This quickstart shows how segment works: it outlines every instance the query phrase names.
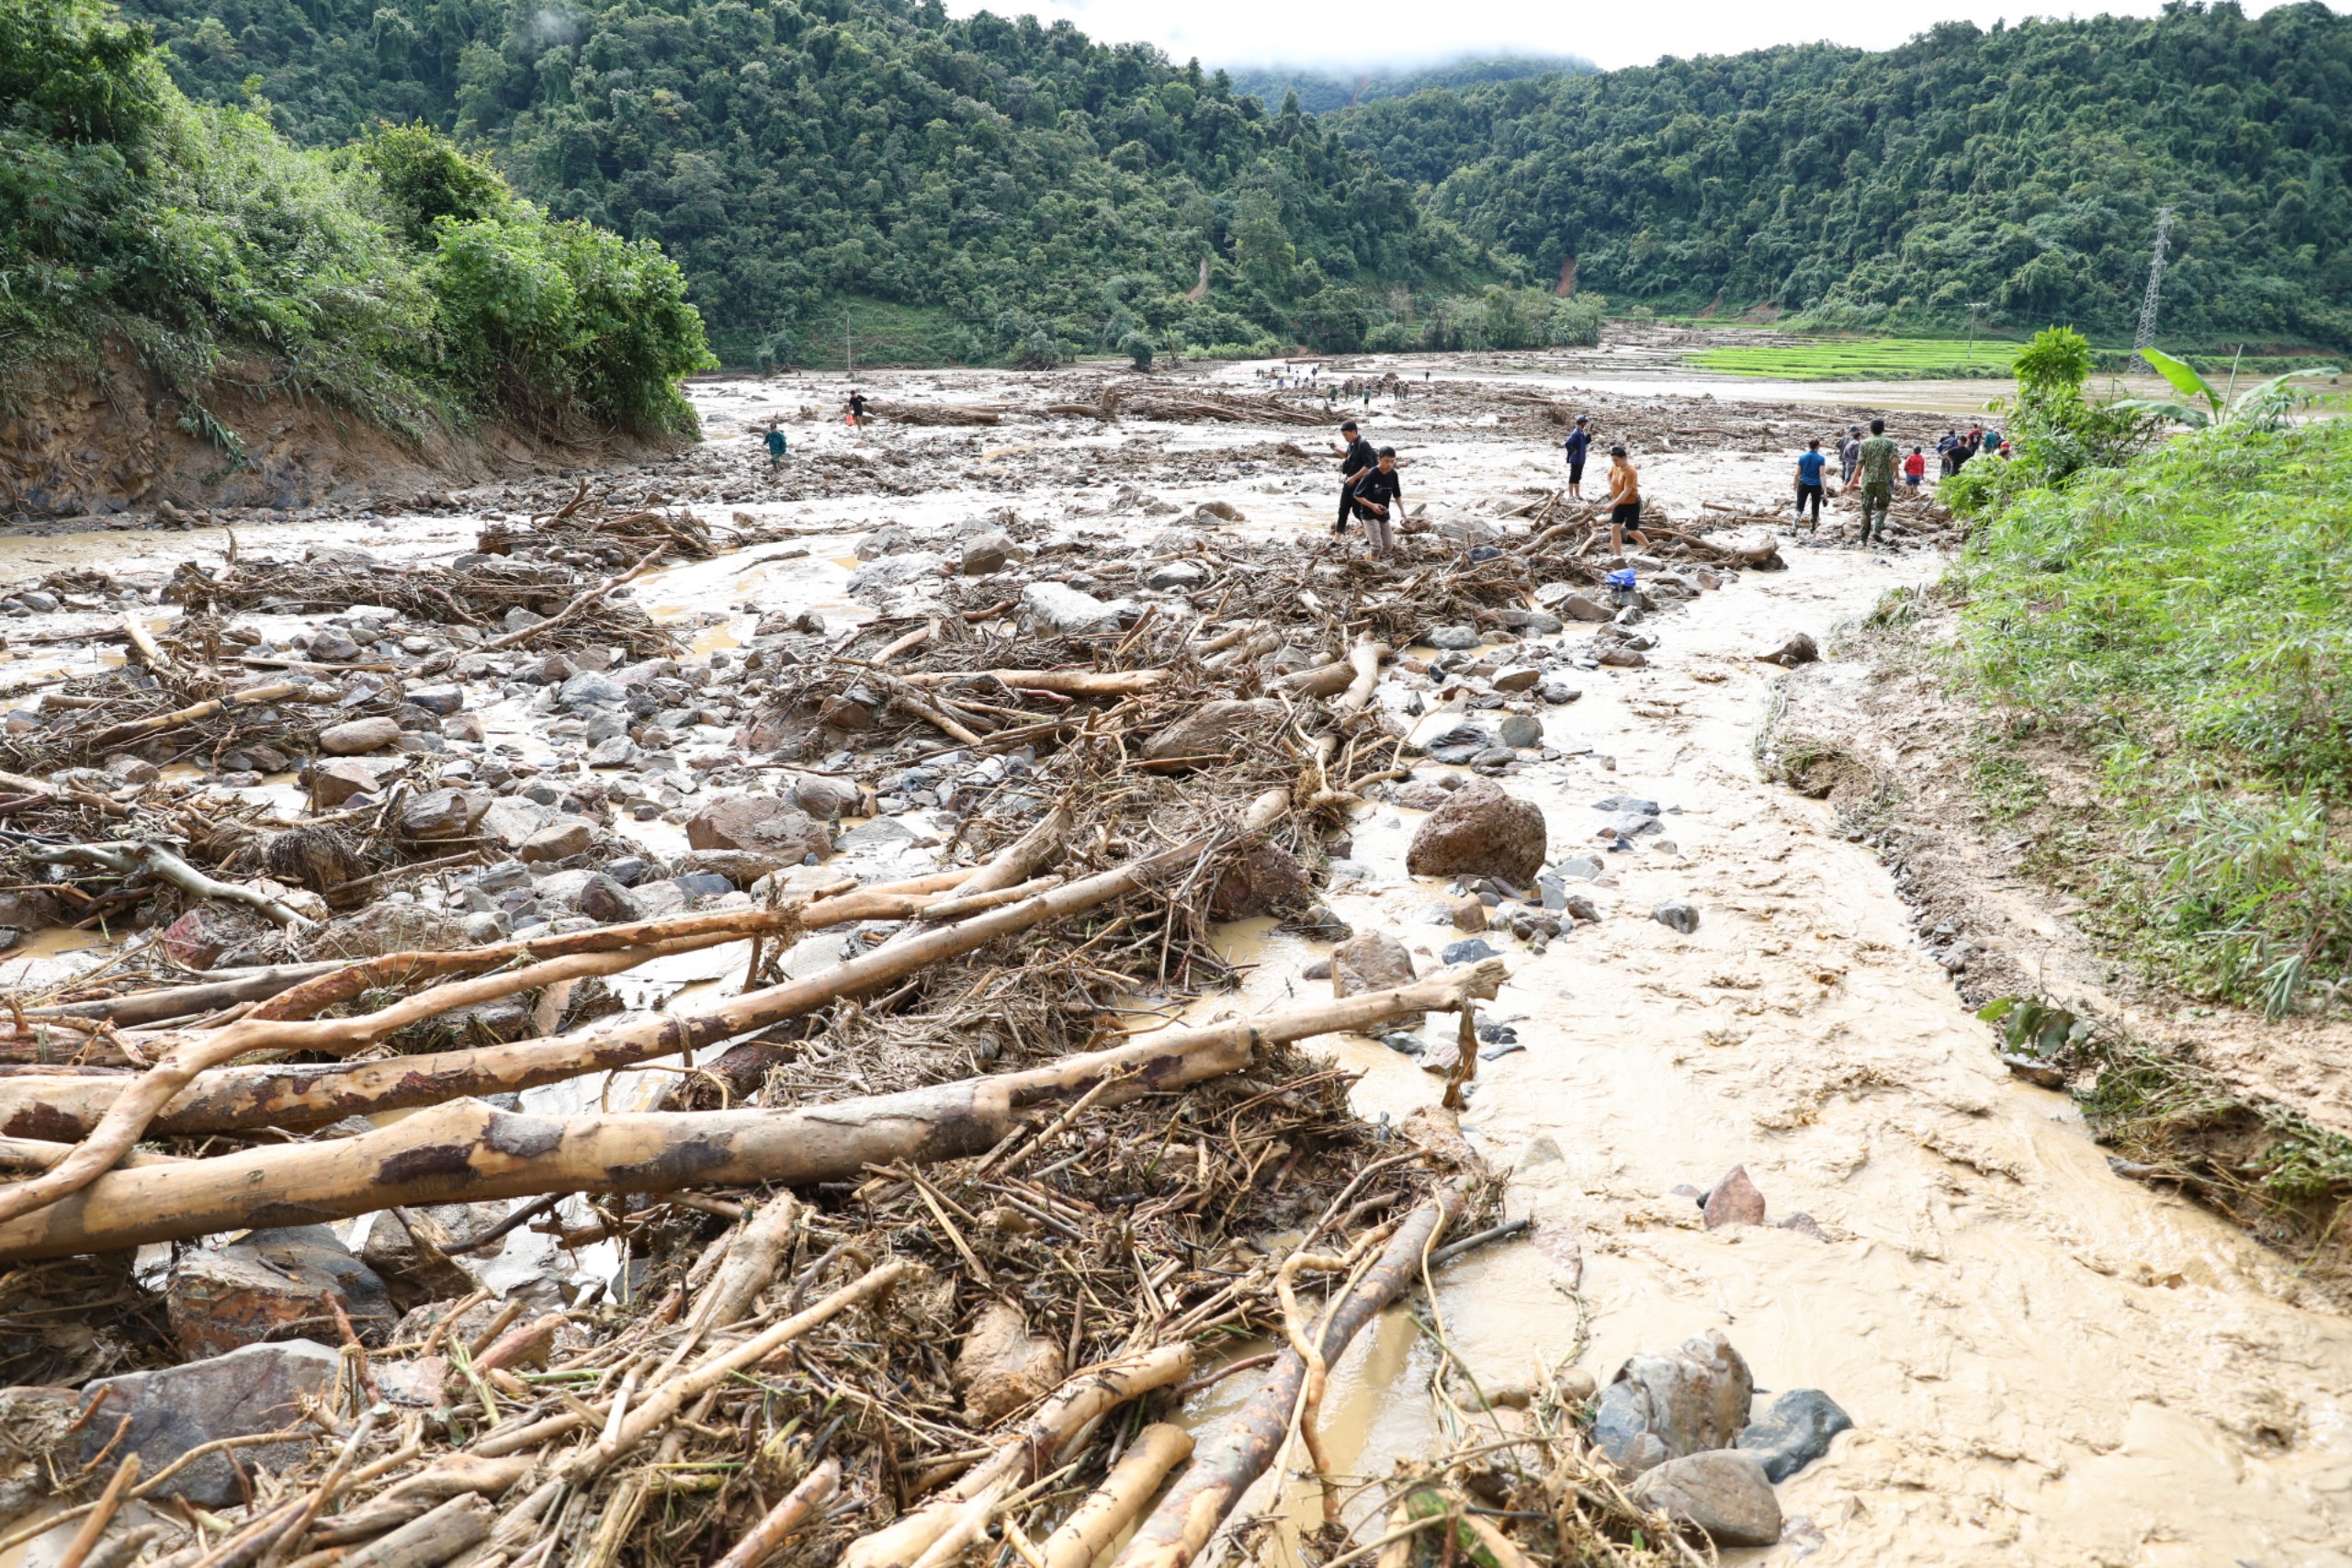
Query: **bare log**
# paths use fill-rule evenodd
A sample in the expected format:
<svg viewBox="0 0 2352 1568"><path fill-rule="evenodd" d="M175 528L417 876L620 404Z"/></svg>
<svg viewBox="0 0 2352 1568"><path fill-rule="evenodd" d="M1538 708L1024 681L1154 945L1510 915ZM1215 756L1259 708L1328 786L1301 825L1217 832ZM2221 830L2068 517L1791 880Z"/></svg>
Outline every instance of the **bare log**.
<svg viewBox="0 0 2352 1568"><path fill-rule="evenodd" d="M294 682L277 682L203 702L168 713L117 724L88 738L81 743L92 753L100 753L160 732L217 716L234 707L254 705L291 699L309 700L309 687Z"/></svg>
<svg viewBox="0 0 2352 1568"><path fill-rule="evenodd" d="M417 1518L343 1559L344 1568L438 1568L487 1536L497 1517L492 1504L471 1491L456 1495Z"/></svg>
<svg viewBox="0 0 2352 1568"><path fill-rule="evenodd" d="M1342 660L1325 664L1283 677L1276 683L1281 689L1296 695L1320 698L1335 695L1346 690L1355 676L1355 668L1351 661Z"/></svg>
<svg viewBox="0 0 2352 1568"><path fill-rule="evenodd" d="M1306 1359L1294 1348L1284 1350L1248 1404L1213 1437L1138 1529L1113 1568L1186 1568L1283 1447L1309 1372ZM1315 1334L1325 1364L1335 1364L1363 1325L1407 1290L1417 1276L1424 1252L1464 1207L1467 1188L1451 1182L1405 1219L1370 1270L1327 1313Z"/></svg>
<svg viewBox="0 0 2352 1568"><path fill-rule="evenodd" d="M22 1010L22 1017L33 1021L59 1018L103 1019L120 1026L132 1026L203 1013L241 1002L266 1000L301 982L346 967L340 961L269 966L200 984L135 992L120 996Z"/></svg>
<svg viewBox="0 0 2352 1568"><path fill-rule="evenodd" d="M237 902L252 907L277 924L297 931L309 930L312 923L278 900L248 886L219 881L199 871L160 843L143 841L61 846L42 851L45 858L64 863L92 864L123 876L143 873L200 897Z"/></svg>
<svg viewBox="0 0 2352 1568"><path fill-rule="evenodd" d="M716 1568L756 1568L796 1532L836 1490L841 1472L838 1460L827 1458L753 1526L719 1562Z"/></svg>
<svg viewBox="0 0 2352 1568"><path fill-rule="evenodd" d="M1381 662L1391 650L1385 645L1367 636L1360 637L1349 656L1353 677L1344 694L1334 705L1335 711L1343 716L1360 713L1371 700L1377 685Z"/></svg>
<svg viewBox="0 0 2352 1568"><path fill-rule="evenodd" d="M1165 1477L1192 1455L1194 1445L1190 1432L1164 1421L1143 1429L1099 1487L1065 1521L1042 1546L1045 1568L1088 1568L1143 1511Z"/></svg>
<svg viewBox="0 0 2352 1568"><path fill-rule="evenodd" d="M1148 694L1167 681L1169 671L1157 668L1134 671L1050 670L1000 670L957 672L916 672L900 678L909 685L923 687L951 685L983 680L995 681L1008 687L1054 693L1073 696L1125 696Z"/></svg>

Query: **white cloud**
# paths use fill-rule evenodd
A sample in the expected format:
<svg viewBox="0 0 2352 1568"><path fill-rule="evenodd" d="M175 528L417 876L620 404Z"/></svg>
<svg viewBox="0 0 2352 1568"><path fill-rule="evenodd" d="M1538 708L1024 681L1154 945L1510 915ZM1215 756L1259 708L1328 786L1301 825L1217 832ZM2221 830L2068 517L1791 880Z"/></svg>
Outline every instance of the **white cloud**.
<svg viewBox="0 0 2352 1568"><path fill-rule="evenodd" d="M1968 5L1957 0L1925 0L1893 6L1875 0L1815 0L1800 5L1764 6L1750 0L1674 0L1626 7L1558 4L1556 0L1487 0L1482 5L1439 7L1422 0L1341 0L1337 4L1272 0L949 0L953 13L1032 14L1047 22L1065 19L1102 41L1146 41L1159 45L1179 62L1197 56L1206 67L1292 63L1335 67L1413 66L1469 53L1515 52L1577 54L1608 67L1649 63L1663 55L1734 52L1776 44L1826 40L1871 49L1890 48L1943 20L1965 19L1983 26L2038 15L2154 15L2162 0L2123 0L2065 13L2045 5ZM2269 8L2264 0L2251 0L2249 13Z"/></svg>

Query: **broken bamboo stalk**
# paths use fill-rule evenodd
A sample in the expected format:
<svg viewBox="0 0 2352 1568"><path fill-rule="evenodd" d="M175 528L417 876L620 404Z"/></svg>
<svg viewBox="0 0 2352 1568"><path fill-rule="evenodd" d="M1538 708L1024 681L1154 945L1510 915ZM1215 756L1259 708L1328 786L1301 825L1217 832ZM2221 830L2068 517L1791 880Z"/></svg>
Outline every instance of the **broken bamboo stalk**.
<svg viewBox="0 0 2352 1568"><path fill-rule="evenodd" d="M1282 1448L1308 1375L1307 1362L1295 1348L1283 1351L1249 1402L1210 1438L1114 1561L1114 1568L1187 1568ZM1325 1363L1336 1363L1356 1334L1378 1313L1408 1290L1418 1276L1425 1250L1463 1211L1468 1199L1466 1183L1450 1181L1404 1220L1371 1269L1327 1312L1314 1332Z"/></svg>
<svg viewBox="0 0 2352 1568"><path fill-rule="evenodd" d="M757 1568L802 1526L836 1490L842 1472L838 1459L827 1458L766 1514L722 1558L715 1568Z"/></svg>

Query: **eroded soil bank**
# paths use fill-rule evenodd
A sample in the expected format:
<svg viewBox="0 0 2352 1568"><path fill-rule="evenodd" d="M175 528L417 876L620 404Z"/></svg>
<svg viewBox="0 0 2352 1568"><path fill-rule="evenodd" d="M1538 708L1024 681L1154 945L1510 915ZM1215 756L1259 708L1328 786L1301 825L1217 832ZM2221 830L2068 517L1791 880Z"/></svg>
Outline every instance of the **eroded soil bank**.
<svg viewBox="0 0 2352 1568"><path fill-rule="evenodd" d="M1931 550L1864 554L1792 536L1784 572L1752 571L1647 618L1645 666L1590 666L1588 628L1548 634L1576 700L1530 705L1544 732L1498 778L1545 812L1551 862L1594 856L1597 920L1532 948L1492 932L1512 976L1486 1015L1518 1035L1481 1066L1463 1130L1514 1179L1508 1210L1540 1222L1533 1237L1476 1254L1444 1276L1438 1302L1451 1340L1485 1381L1507 1381L1575 1353L1604 1382L1624 1356L1720 1327L1749 1359L1760 1389L1826 1389L1858 1427L1781 1489L1791 1533L1754 1560L2153 1564L2352 1562L2352 1325L2281 1257L2194 1205L2116 1177L2064 1096L2014 1081L1871 848L1842 837L1837 808L1761 778L1752 750L1784 671L1752 657L1797 629L1831 647L1831 629L1940 570ZM757 639L764 617L812 608L838 624L894 608L892 585L854 571L923 548L950 554L1008 510L1038 538L1122 551L1217 501L1244 518L1187 523L1244 538L1312 538L1328 528L1333 488L1320 429L1052 415L1100 395L1082 377L877 376L881 402L987 404L988 427L897 424L848 433L812 383L735 381L696 389L708 434L702 449L624 479L628 495L797 530L793 540L672 568L639 581L638 602L693 635L696 659ZM1790 395L1736 405L1619 389L1578 394L1530 370L1360 408L1372 437L1407 451L1409 497L1437 520L1495 518L1557 486L1556 429L1506 395L1520 384L1597 410L1603 440L1632 437L1649 495L1677 519L1774 502L1794 449L1849 417ZM1376 1473L1435 1440L1425 1392L1436 1360L1408 1316L1392 1312L1342 1364L1327 1418L1336 1465ZM1428 969L1453 942L1452 882L1408 876L1404 852L1421 814L1388 799L1366 811L1324 901L1356 931L1391 930ZM241 537L245 551L360 547L385 562L455 558L486 521L545 504L552 485L461 493L458 512L280 523ZM220 531L6 541L2 575L17 582L96 563L118 577L227 554ZM1226 930L1230 956L1253 964L1239 998L1194 1004L1203 1016L1326 992L1302 975L1329 947L1257 920ZM566 767L587 742L494 682L469 709L511 760ZM1436 1100L1440 1080L1376 1040L1340 1047L1365 1112L1398 1119ZM0 682L12 692L116 655L74 637L17 648ZM1694 1197L1742 1166L1767 1199L1767 1224L1705 1229ZM1607 848L1597 802L1623 795L1657 802L1662 830ZM613 825L670 853L697 773L679 768L676 800ZM8 622L11 630L96 635L119 615L59 606ZM1381 700L1428 725L1436 687L1392 676ZM754 437L771 412L786 420L795 455L774 479ZM30 988L86 960L16 957L0 978ZM741 745L723 725L682 730L680 756ZM1951 419L1925 411L1897 418L1906 446ZM1698 909L1688 935L1650 918L1668 900ZM1196 1422L1238 1399L1239 1383L1196 1399ZM1459 770L1422 759L1397 789ZM717 956L664 988L726 974ZM859 558L894 523L908 540ZM930 837L920 802L895 816ZM1255 391L1254 367L1217 378Z"/></svg>

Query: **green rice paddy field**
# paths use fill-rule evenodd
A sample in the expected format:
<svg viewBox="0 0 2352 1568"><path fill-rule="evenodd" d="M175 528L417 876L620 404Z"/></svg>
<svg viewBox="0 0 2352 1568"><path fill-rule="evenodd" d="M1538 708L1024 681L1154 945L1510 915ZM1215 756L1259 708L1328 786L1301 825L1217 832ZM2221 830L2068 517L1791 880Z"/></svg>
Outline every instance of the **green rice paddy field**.
<svg viewBox="0 0 2352 1568"><path fill-rule="evenodd" d="M2019 342L1979 336L1972 345L1966 339L1911 338L1824 338L1800 344L1714 347L1692 352L1688 358L1697 367L1719 373L1796 380L1880 380L2006 378Z"/></svg>

